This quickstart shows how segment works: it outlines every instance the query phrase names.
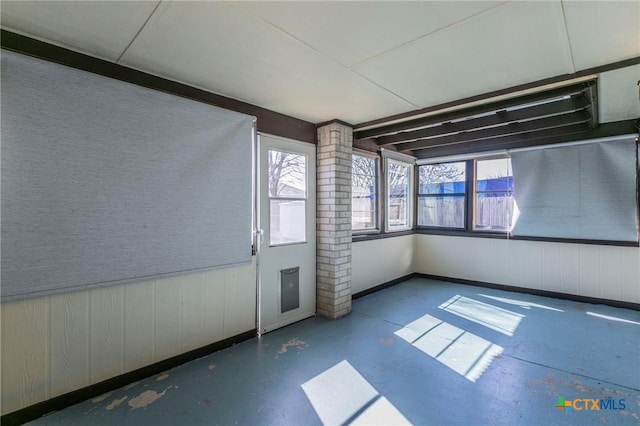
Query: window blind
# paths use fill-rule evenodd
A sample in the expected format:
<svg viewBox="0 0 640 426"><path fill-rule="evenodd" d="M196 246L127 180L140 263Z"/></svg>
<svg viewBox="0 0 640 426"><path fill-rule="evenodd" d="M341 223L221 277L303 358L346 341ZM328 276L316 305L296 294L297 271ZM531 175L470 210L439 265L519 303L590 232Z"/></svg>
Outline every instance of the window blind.
<svg viewBox="0 0 640 426"><path fill-rule="evenodd" d="M600 139L577 144L519 151L511 153L517 214L511 235L518 236L638 242L638 215L636 182L637 176L637 135L626 136Z"/></svg>
<svg viewBox="0 0 640 426"><path fill-rule="evenodd" d="M2 51L1 261L3 301L96 287L245 263L251 260L252 164L253 117L7 51Z"/></svg>

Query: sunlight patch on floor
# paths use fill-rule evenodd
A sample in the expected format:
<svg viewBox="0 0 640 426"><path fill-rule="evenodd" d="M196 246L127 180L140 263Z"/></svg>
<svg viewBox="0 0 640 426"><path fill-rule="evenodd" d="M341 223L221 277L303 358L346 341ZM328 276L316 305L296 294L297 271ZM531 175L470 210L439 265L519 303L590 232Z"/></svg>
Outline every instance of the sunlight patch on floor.
<svg viewBox="0 0 640 426"><path fill-rule="evenodd" d="M301 385L301 386L323 424L328 425L358 424L363 425L408 425L412 424L387 399L379 395L376 390L348 361L344 360Z"/></svg>
<svg viewBox="0 0 640 426"><path fill-rule="evenodd" d="M474 334L427 314L395 332L396 335L469 380L475 382L484 372L496 356L502 353L503 348Z"/></svg>
<svg viewBox="0 0 640 426"><path fill-rule="evenodd" d="M640 325L640 322L624 319L612 316L605 315L587 311L586 314L592 316L604 319L620 322L638 325Z"/></svg>
<svg viewBox="0 0 640 426"><path fill-rule="evenodd" d="M525 309L530 309L533 307L538 308L560 312L564 312L563 310L551 307L544 305L522 300L512 299L482 294L478 294L480 296L491 299L508 304L515 305Z"/></svg>
<svg viewBox="0 0 640 426"><path fill-rule="evenodd" d="M484 326L509 336L513 335L524 315L514 312L489 304L462 296L456 295L444 303L439 306L439 308L463 318Z"/></svg>

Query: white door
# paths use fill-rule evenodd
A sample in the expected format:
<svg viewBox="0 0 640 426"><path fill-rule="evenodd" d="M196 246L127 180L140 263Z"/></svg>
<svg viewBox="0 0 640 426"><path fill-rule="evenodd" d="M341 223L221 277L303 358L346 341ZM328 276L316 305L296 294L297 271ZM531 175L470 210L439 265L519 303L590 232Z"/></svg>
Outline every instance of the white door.
<svg viewBox="0 0 640 426"><path fill-rule="evenodd" d="M264 333L314 315L316 303L316 241L315 145L262 134L259 137L259 226L262 230L262 236L258 240L258 332Z"/></svg>

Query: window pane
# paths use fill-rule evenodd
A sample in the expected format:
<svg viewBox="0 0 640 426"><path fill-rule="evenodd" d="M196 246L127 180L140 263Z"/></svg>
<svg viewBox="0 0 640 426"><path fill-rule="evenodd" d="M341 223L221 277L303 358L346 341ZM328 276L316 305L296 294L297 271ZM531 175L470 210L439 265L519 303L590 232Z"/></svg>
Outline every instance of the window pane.
<svg viewBox="0 0 640 426"><path fill-rule="evenodd" d="M409 191L410 167L389 161L387 170L388 174L387 182L388 224L389 227L405 227L410 226L409 221L408 197Z"/></svg>
<svg viewBox="0 0 640 426"><path fill-rule="evenodd" d="M475 219L474 230L509 231L511 226L513 211L513 179L510 158L487 160L477 160L476 165L476 182Z"/></svg>
<svg viewBox="0 0 640 426"><path fill-rule="evenodd" d="M306 156L275 150L268 150L268 156L269 178L269 197L306 198Z"/></svg>
<svg viewBox="0 0 640 426"><path fill-rule="evenodd" d="M513 210L513 192L489 192L477 194L476 205L476 221L475 228L479 230L486 230L507 231L510 229Z"/></svg>
<svg viewBox="0 0 640 426"><path fill-rule="evenodd" d="M352 229L357 230L372 229L376 228L377 207L376 186L376 159L356 155L352 155Z"/></svg>
<svg viewBox="0 0 640 426"><path fill-rule="evenodd" d="M418 202L418 226L446 227L451 228L464 228L465 224L465 196L448 196L446 197L419 197Z"/></svg>
<svg viewBox="0 0 640 426"><path fill-rule="evenodd" d="M500 158L502 159L484 160L477 160L477 166L476 187L478 191L513 191L513 178L510 158Z"/></svg>
<svg viewBox="0 0 640 426"><path fill-rule="evenodd" d="M419 166L419 194L465 194L465 162L457 162L455 163L445 163Z"/></svg>
<svg viewBox="0 0 640 426"><path fill-rule="evenodd" d="M306 221L305 214L306 200L292 200L270 199L270 245L276 245L306 242Z"/></svg>

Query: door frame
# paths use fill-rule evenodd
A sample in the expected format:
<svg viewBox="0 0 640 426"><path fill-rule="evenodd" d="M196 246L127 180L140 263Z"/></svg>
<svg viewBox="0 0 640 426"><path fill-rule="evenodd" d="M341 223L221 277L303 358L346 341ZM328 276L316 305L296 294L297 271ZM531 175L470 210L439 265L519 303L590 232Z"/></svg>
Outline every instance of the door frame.
<svg viewBox="0 0 640 426"><path fill-rule="evenodd" d="M316 282L315 278L316 252L316 154L316 145L266 133L256 132L255 157L255 226L253 234L256 257L256 327L258 336L265 333L315 315L316 307ZM265 231L270 219L269 215L263 215L262 185L268 184L268 182L261 182L267 166L263 161L263 150L265 146L264 138L270 139L306 149L310 151L307 155L308 160L306 173L307 187L306 209L309 216L307 222L311 219L313 226L306 226L306 242L299 245L308 244L313 253L312 273L313 277L313 309L301 312L300 316L290 317L277 322L265 325L263 323L263 296L265 289L265 284L263 280L263 272L264 250L290 246L299 246L295 244L269 247L269 233ZM295 147L291 149L296 154ZM267 195L265 202L269 203Z"/></svg>

